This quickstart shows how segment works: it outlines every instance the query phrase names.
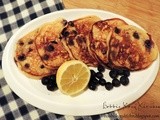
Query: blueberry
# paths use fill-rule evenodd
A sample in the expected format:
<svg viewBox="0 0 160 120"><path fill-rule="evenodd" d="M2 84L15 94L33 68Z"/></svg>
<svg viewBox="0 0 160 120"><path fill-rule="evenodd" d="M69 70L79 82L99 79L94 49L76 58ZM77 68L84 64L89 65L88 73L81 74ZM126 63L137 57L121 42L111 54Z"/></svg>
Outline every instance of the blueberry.
<svg viewBox="0 0 160 120"><path fill-rule="evenodd" d="M46 76L42 78L41 81L43 85L47 85L49 82L49 78L50 77Z"/></svg>
<svg viewBox="0 0 160 120"><path fill-rule="evenodd" d="M71 36L68 40L68 45L73 46L74 44L73 38Z"/></svg>
<svg viewBox="0 0 160 120"><path fill-rule="evenodd" d="M98 65L98 68L97 68L99 72L104 72L105 71L105 67L101 65Z"/></svg>
<svg viewBox="0 0 160 120"><path fill-rule="evenodd" d="M56 89L56 85L54 84L49 84L48 83L47 88L49 91L54 91Z"/></svg>
<svg viewBox="0 0 160 120"><path fill-rule="evenodd" d="M49 78L49 84L57 84L56 81L56 76L55 75L51 75L49 76L50 80Z"/></svg>
<svg viewBox="0 0 160 120"><path fill-rule="evenodd" d="M56 86L56 81L51 79L49 79L49 83L47 84L55 84Z"/></svg>
<svg viewBox="0 0 160 120"><path fill-rule="evenodd" d="M52 45L48 45L45 49L49 52L54 51L54 47Z"/></svg>
<svg viewBox="0 0 160 120"><path fill-rule="evenodd" d="M103 86L106 84L106 80L102 78L100 79L99 80L99 84Z"/></svg>
<svg viewBox="0 0 160 120"><path fill-rule="evenodd" d="M105 85L105 87L108 91L109 90L113 89L113 86L111 82L107 82Z"/></svg>
<svg viewBox="0 0 160 120"><path fill-rule="evenodd" d="M43 60L48 60L50 56L46 54L45 53L42 57Z"/></svg>
<svg viewBox="0 0 160 120"><path fill-rule="evenodd" d="M68 24L73 27L74 27L74 22L73 21L69 21Z"/></svg>
<svg viewBox="0 0 160 120"><path fill-rule="evenodd" d="M123 75L123 71L124 73L123 69L117 69L118 75Z"/></svg>
<svg viewBox="0 0 160 120"><path fill-rule="evenodd" d="M67 20L63 20L62 22L64 26L67 25Z"/></svg>
<svg viewBox="0 0 160 120"><path fill-rule="evenodd" d="M95 77L96 72L94 70L90 70L91 74L91 77Z"/></svg>
<svg viewBox="0 0 160 120"><path fill-rule="evenodd" d="M24 61L26 58L25 54L22 54L18 56L18 60L20 61Z"/></svg>
<svg viewBox="0 0 160 120"><path fill-rule="evenodd" d="M49 76L51 80L56 81L56 75L54 74L55 75L51 75Z"/></svg>
<svg viewBox="0 0 160 120"><path fill-rule="evenodd" d="M64 28L61 33L64 37L68 37L70 33L67 31L67 28Z"/></svg>
<svg viewBox="0 0 160 120"><path fill-rule="evenodd" d="M121 76L120 81L121 84L125 86L129 84L129 80L127 76Z"/></svg>
<svg viewBox="0 0 160 120"><path fill-rule="evenodd" d="M92 78L90 82L93 82L93 84L98 85L99 84L99 80L97 78L93 78L93 80Z"/></svg>
<svg viewBox="0 0 160 120"><path fill-rule="evenodd" d="M130 76L130 71L126 69L127 70L123 70L123 75L127 77Z"/></svg>
<svg viewBox="0 0 160 120"><path fill-rule="evenodd" d="M96 77L100 79L103 78L103 74L101 72L97 72L96 75Z"/></svg>
<svg viewBox="0 0 160 120"><path fill-rule="evenodd" d="M97 86L92 82L91 82L88 84L88 88L91 90L96 90Z"/></svg>
<svg viewBox="0 0 160 120"><path fill-rule="evenodd" d="M114 32L117 34L119 34L121 30L118 28L116 26Z"/></svg>
<svg viewBox="0 0 160 120"><path fill-rule="evenodd" d="M109 73L109 76L112 78L117 78L118 74L118 71L116 69L112 69Z"/></svg>
<svg viewBox="0 0 160 120"><path fill-rule="evenodd" d="M118 79L114 78L112 81L112 85L115 87L119 87L120 85L120 81Z"/></svg>
<svg viewBox="0 0 160 120"><path fill-rule="evenodd" d="M133 33L133 37L136 39L139 39L140 38L138 33L136 31Z"/></svg>
<svg viewBox="0 0 160 120"><path fill-rule="evenodd" d="M153 43L151 40L145 40L144 44L147 49L150 49L152 47Z"/></svg>

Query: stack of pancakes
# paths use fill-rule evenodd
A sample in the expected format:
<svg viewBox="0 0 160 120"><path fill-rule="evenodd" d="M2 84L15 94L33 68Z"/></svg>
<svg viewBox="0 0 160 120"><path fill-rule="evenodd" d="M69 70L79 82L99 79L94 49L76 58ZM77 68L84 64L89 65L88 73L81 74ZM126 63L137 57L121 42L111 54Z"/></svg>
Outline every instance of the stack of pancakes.
<svg viewBox="0 0 160 120"><path fill-rule="evenodd" d="M25 74L33 77L40 78L47 75L55 74L60 65L66 61L70 60L75 59L82 61L89 66L95 67L99 64L106 66L108 68L122 68L128 69L132 71L146 69L157 57L158 53L158 49L155 43L147 32L141 29L131 25L128 25L124 20L117 18L102 20L96 16L88 16L71 21L68 21L62 18L60 18L52 22L47 23L41 26L35 30L29 33L19 40L18 40L15 52L15 56L14 58L17 65Z"/></svg>

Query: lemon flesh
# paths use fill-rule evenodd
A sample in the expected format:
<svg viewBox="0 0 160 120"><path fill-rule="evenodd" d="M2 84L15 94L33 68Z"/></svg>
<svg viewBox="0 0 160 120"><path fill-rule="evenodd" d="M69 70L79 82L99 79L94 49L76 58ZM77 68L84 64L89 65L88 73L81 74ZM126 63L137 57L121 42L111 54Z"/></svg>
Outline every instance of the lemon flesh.
<svg viewBox="0 0 160 120"><path fill-rule="evenodd" d="M80 93L87 87L90 77L90 70L86 64L78 60L69 60L71 61L67 61L62 64L59 68L57 72L56 79L57 85L60 91L65 94L68 95L74 95Z"/></svg>

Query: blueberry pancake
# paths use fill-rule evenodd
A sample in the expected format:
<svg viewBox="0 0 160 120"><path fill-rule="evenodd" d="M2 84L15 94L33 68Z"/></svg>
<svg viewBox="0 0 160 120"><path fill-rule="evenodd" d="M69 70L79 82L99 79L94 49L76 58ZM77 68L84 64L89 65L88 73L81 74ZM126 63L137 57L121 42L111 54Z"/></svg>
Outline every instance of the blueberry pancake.
<svg viewBox="0 0 160 120"><path fill-rule="evenodd" d="M134 26L129 25L126 25L122 26L116 27L113 33L109 44L110 48L109 53L109 59L110 65L114 65L111 67L118 67L122 68L122 67L126 68L130 70L141 70L147 68L157 57L158 53L158 49L155 43L152 39L150 35L143 30L138 28Z"/></svg>
<svg viewBox="0 0 160 120"><path fill-rule="evenodd" d="M46 67L41 60L41 59L38 53L34 42L35 38L38 33L38 29L37 29L26 35L17 42L15 56L14 58L17 65L26 75L32 77L34 76L34 78L40 78L47 75L51 74L53 71L50 69L46 68Z"/></svg>
<svg viewBox="0 0 160 120"><path fill-rule="evenodd" d="M42 60L45 65L46 66L52 69L57 69L60 65L66 61L71 59L71 58L68 52L63 45L59 38L59 36L62 30L66 24L68 22L65 20L60 18L52 22L47 23L41 27L40 31L36 38L35 43L36 43L36 47L40 56Z"/></svg>
<svg viewBox="0 0 160 120"><path fill-rule="evenodd" d="M90 42L89 47L90 52L98 61L106 66L107 66L108 61L109 45L110 38L112 33L115 28L115 27L123 25L127 25L127 23L121 19L117 18L113 18L113 19L102 20L97 22L93 24L92 29L90 35Z"/></svg>
<svg viewBox="0 0 160 120"><path fill-rule="evenodd" d="M93 24L101 19L96 16L87 16L73 21L69 21L68 24L63 30L61 34L62 36L62 41L64 45L68 50L68 52L69 52L73 55L74 59L77 59L82 61L88 65L90 66L94 66L97 65L97 61L89 52L88 46L89 42L89 34Z"/></svg>

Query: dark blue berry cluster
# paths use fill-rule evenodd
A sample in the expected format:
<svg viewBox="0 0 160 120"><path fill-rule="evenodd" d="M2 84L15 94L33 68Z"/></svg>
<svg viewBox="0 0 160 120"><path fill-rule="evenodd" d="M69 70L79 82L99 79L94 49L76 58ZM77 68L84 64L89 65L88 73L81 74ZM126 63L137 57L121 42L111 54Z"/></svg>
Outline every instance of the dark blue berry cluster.
<svg viewBox="0 0 160 120"><path fill-rule="evenodd" d="M128 78L130 75L130 71L126 69L111 69L111 72L110 70L109 75L112 79L112 86L115 87L119 87L121 84L125 86L129 84L129 78ZM120 77L118 80L119 75Z"/></svg>
<svg viewBox="0 0 160 120"><path fill-rule="evenodd" d="M108 90L114 89L112 88L115 87L119 87L121 84L125 86L129 84L129 78L128 78L130 75L130 71L126 69L111 69L109 73L109 77L110 76L112 80L111 82L106 82L108 81L104 78L103 74L105 71L105 67L101 65L97 65L99 66L97 68L98 72L93 71L95 70L90 70L91 74L90 81L89 80L88 88L91 90L96 90L98 86L99 85L103 86ZM53 91L58 89L56 82L56 75L48 75L50 76L46 76L41 79L42 84L46 86L49 91Z"/></svg>
<svg viewBox="0 0 160 120"><path fill-rule="evenodd" d="M105 67L101 65L97 65L99 66L97 68L98 72L93 71L95 70L89 70L91 71L91 75L90 80L88 86L88 88L92 90L96 90L98 86L99 85L103 86L108 90L114 89L112 88L115 87L119 87L121 84L125 86L129 84L129 78L128 78L130 75L130 71L126 69L111 69L109 73L110 78L111 76L112 82L107 82L107 80L105 80L103 76L103 72L105 71Z"/></svg>
<svg viewBox="0 0 160 120"><path fill-rule="evenodd" d="M57 75L48 75L50 76L46 76L41 79L42 84L46 86L49 91L53 91L57 89L56 76Z"/></svg>

